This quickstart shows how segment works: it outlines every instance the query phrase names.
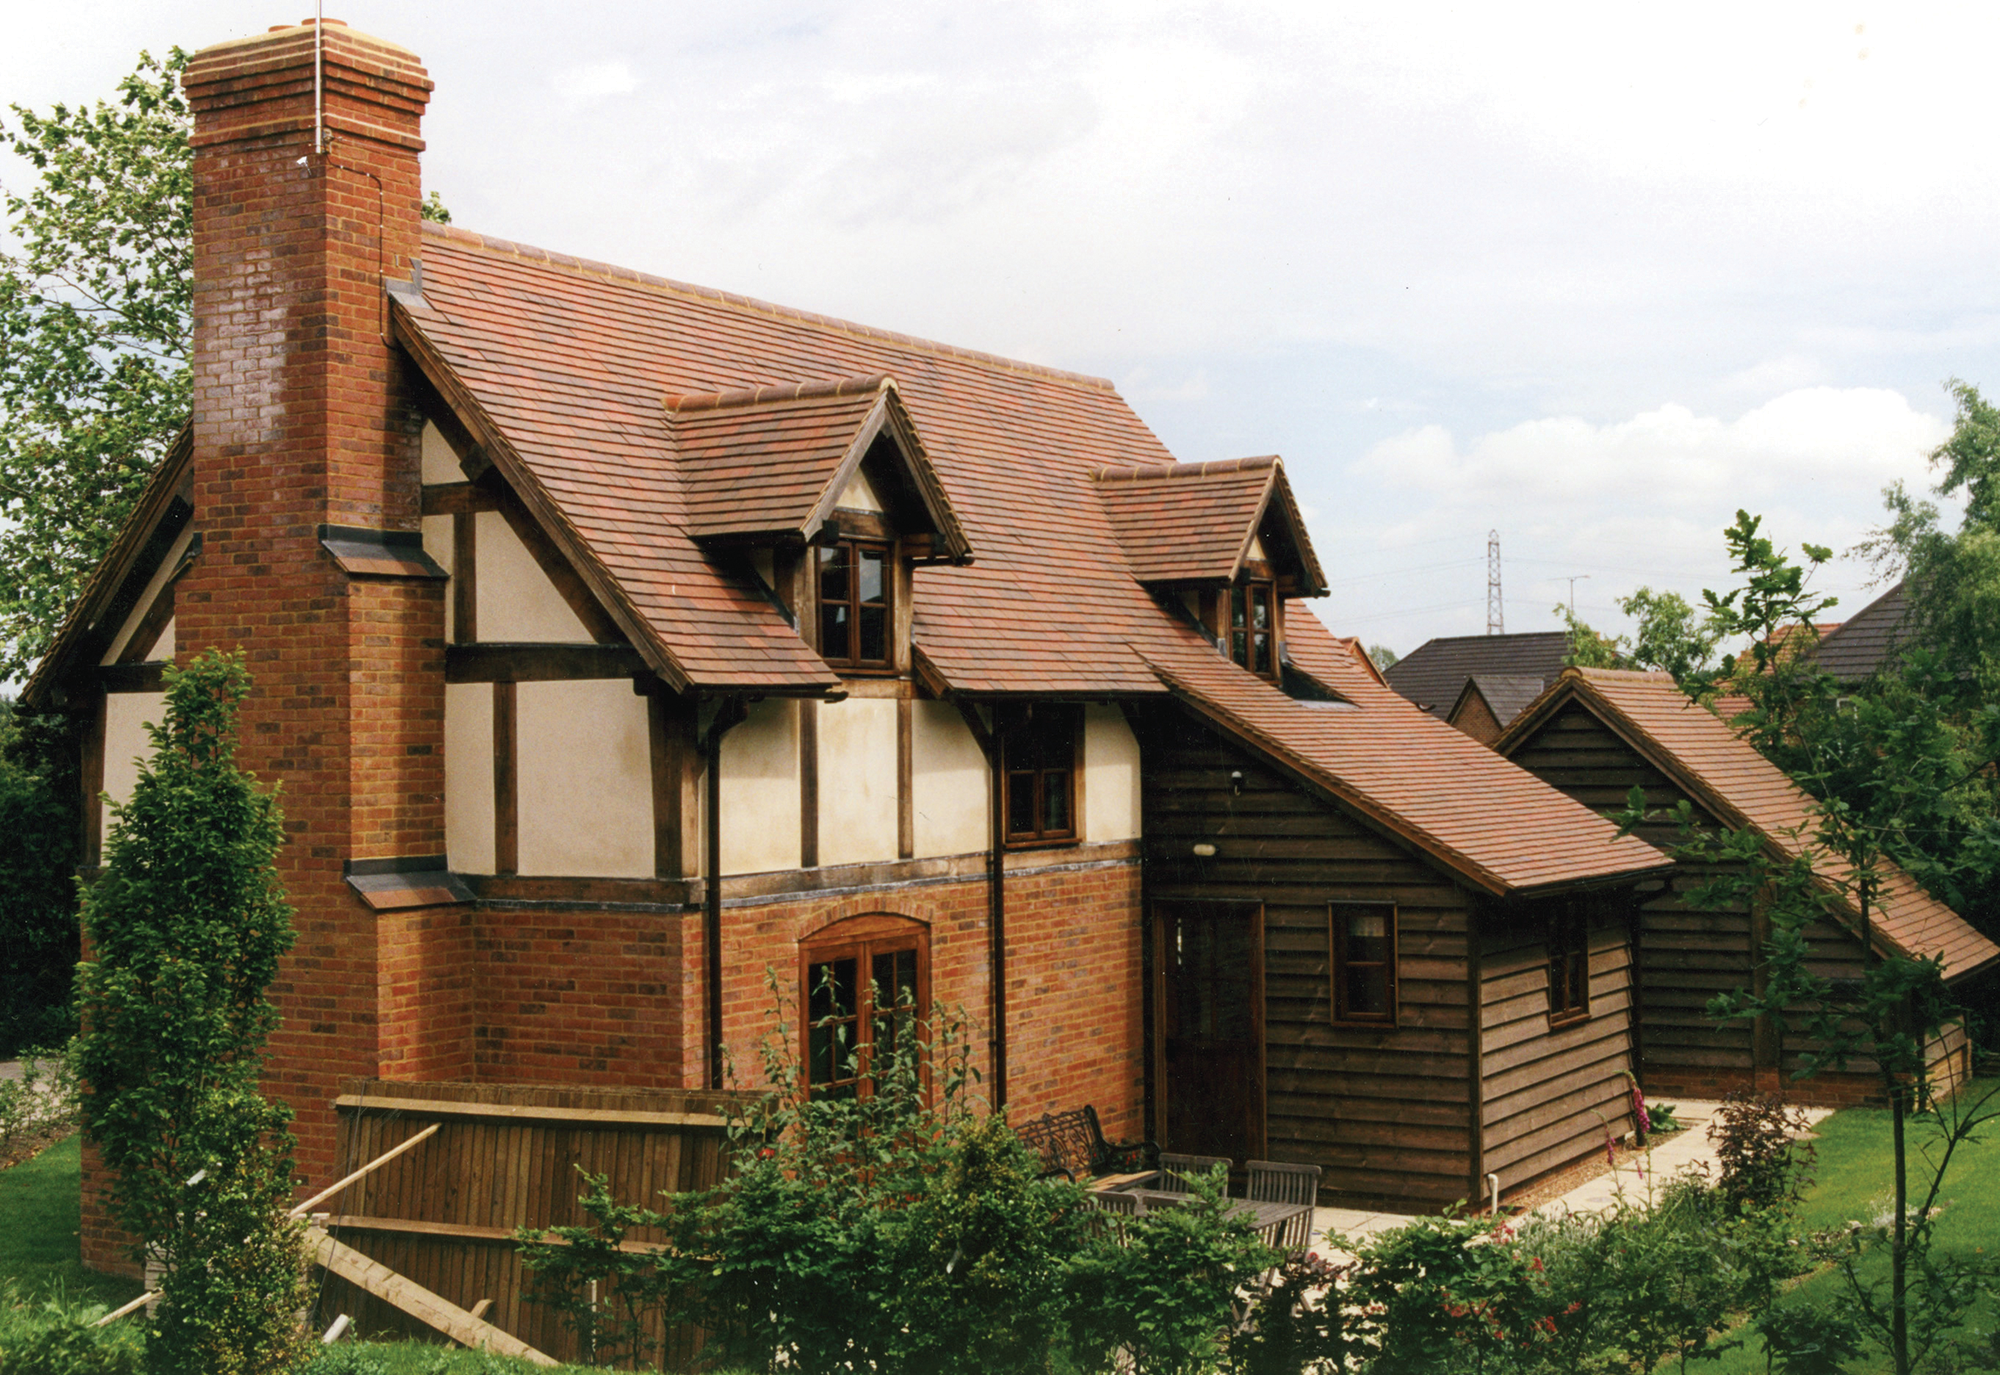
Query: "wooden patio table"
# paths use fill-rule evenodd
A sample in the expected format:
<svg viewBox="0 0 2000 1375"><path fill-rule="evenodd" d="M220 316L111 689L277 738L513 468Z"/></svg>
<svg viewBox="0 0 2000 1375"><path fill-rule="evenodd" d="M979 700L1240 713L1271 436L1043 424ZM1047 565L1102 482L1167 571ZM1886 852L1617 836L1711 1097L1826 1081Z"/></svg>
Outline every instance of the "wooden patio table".
<svg viewBox="0 0 2000 1375"><path fill-rule="evenodd" d="M1314 1210L1312 1204L1268 1202L1233 1198L1227 1200L1227 1212L1234 1215L1247 1215L1259 1236L1275 1248L1285 1232L1286 1225L1303 1214L1309 1214ZM1189 1193L1157 1190L1127 1184L1114 1190L1138 1196L1145 1210L1183 1205L1189 1201Z"/></svg>

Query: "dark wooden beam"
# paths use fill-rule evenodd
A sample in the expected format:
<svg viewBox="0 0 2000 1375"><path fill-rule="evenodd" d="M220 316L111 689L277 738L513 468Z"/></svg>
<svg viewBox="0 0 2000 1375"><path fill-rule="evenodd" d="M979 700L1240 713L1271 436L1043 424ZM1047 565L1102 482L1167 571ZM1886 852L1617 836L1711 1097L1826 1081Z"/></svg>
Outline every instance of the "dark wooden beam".
<svg viewBox="0 0 2000 1375"><path fill-rule="evenodd" d="M104 692L116 693L127 692L156 692L164 690L164 662L149 662L100 666L93 671L94 684Z"/></svg>
<svg viewBox="0 0 2000 1375"><path fill-rule="evenodd" d="M501 875L518 873L518 786L517 701L515 684L511 681L500 681L493 684L493 764L495 819L495 871Z"/></svg>
<svg viewBox="0 0 2000 1375"><path fill-rule="evenodd" d="M446 650L446 681L452 683L625 679L648 672L641 656L629 646L598 644L529 644L483 643L450 645Z"/></svg>
<svg viewBox="0 0 2000 1375"><path fill-rule="evenodd" d="M103 808L99 796L103 789L106 710L104 693L93 693L93 705L83 716L80 777L81 793L81 864L87 868L96 868L101 862Z"/></svg>
<svg viewBox="0 0 2000 1375"><path fill-rule="evenodd" d="M693 855L685 846L690 807L685 785L690 772L691 743L687 716L680 703L663 692L648 693L648 705L654 833L655 876L662 879L685 878Z"/></svg>
<svg viewBox="0 0 2000 1375"><path fill-rule="evenodd" d="M468 482L426 485L422 490L421 515L428 516L465 514L501 510L501 501L481 484Z"/></svg>
<svg viewBox="0 0 2000 1375"><path fill-rule="evenodd" d="M819 783L818 702L805 699L799 703L799 745L801 816L801 867L811 869L819 866Z"/></svg>
<svg viewBox="0 0 2000 1375"><path fill-rule="evenodd" d="M453 515L453 557L452 576L453 642L464 646L477 640L477 553L476 524L473 512L463 511Z"/></svg>

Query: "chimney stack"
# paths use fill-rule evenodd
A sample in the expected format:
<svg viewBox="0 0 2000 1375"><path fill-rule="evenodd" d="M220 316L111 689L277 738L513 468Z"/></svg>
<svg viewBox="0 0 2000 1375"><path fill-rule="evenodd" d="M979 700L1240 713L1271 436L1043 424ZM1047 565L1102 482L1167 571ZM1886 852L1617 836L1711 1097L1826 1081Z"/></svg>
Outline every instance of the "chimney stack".
<svg viewBox="0 0 2000 1375"><path fill-rule="evenodd" d="M285 27L197 52L182 77L194 114L193 507L202 550L176 593L176 646L181 657L212 647L246 649L255 687L242 715L239 758L266 783L280 783L289 839L281 863L300 933L273 993L285 1017L268 1086L297 1109L301 1167L317 1178L334 1167L333 1098L346 1078L451 1073L450 1052L423 1063L412 966L410 931L463 913L374 911L344 880L354 861L381 867L443 856L443 575L351 555L419 528L421 500L419 383L392 342L384 282L410 280L420 247L420 120L433 85L413 53L330 20Z"/></svg>

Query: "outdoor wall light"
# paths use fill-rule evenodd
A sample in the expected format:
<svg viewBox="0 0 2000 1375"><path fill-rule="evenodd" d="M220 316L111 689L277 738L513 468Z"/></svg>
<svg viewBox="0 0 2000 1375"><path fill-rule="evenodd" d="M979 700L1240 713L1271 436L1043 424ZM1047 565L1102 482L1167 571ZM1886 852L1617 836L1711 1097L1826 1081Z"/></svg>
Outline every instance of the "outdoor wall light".
<svg viewBox="0 0 2000 1375"><path fill-rule="evenodd" d="M1231 796L1240 796L1243 788L1244 776L1240 770L1233 770L1229 775Z"/></svg>
<svg viewBox="0 0 2000 1375"><path fill-rule="evenodd" d="M1192 849L1195 856L1205 858L1214 856L1217 852L1217 848L1213 843L1201 842L1193 845Z"/></svg>

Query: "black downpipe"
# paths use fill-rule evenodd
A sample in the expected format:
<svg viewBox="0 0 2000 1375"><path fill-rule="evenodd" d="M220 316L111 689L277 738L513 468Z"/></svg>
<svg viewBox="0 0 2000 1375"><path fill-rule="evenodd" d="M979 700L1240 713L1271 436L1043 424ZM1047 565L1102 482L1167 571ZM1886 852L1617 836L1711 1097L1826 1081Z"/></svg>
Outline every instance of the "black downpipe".
<svg viewBox="0 0 2000 1375"><path fill-rule="evenodd" d="M995 1112L1003 1112L1007 1103L1008 1062L1007 1057L1005 874L1005 773L997 729L986 743L992 785L992 830L989 857L989 910L992 1017L993 1030L991 1048L993 1080L991 1098Z"/></svg>

